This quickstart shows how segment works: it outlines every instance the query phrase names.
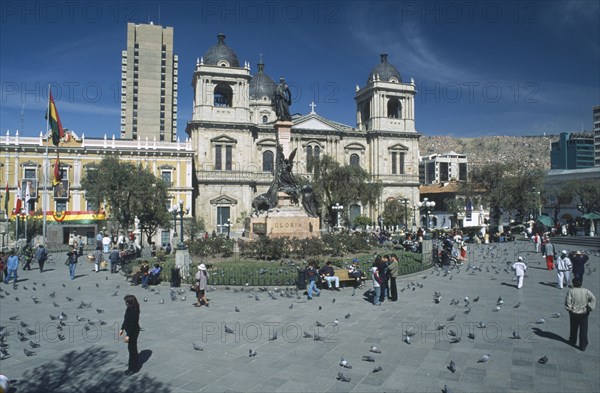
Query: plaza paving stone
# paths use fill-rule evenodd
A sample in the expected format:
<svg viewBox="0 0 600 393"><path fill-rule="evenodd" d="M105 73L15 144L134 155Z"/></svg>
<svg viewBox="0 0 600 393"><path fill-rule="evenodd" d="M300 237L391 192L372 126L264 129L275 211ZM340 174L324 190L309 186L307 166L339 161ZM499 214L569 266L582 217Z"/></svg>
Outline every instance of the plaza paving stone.
<svg viewBox="0 0 600 393"><path fill-rule="evenodd" d="M440 392L445 384L455 392L596 392L600 390L599 364L600 332L598 309L589 318L589 344L586 353L567 345L568 315L564 309L564 298L568 289L556 289L556 271L546 271L542 255L533 253L530 243L517 242L499 245L469 246L469 260L482 268L476 271L466 269L466 265L448 273L431 270L398 279L399 300L376 307L367 302L370 282L365 290L324 291L320 297L307 302L306 296L280 296L280 287L272 299L258 288L217 287L208 293L210 307L192 308L193 296L187 289L172 302L168 285L160 285L158 293L129 285L121 274L93 273L89 263L79 263L76 280L68 280L68 269L59 262L47 264L47 272L20 271L17 288L1 283L0 323L10 334L6 339L9 357L0 361L0 372L13 381L13 392L268 392ZM123 297L127 294L138 296L141 306L139 349L142 362L141 370L134 376L126 377L127 346L117 337L125 310ZM529 268L523 289L517 291L509 266L519 254L524 256ZM590 258L590 274L584 276L584 286L599 295L599 255L596 250ZM65 340L57 340L56 324L48 315L57 316L62 312L66 313ZM403 341L404 331L411 328L416 332L410 345ZM450 343L449 329L455 330L462 339L460 343ZM324 337L325 341L302 338L304 331ZM341 356L349 361L353 369L339 367ZM336 380L339 371L352 379L349 383ZM433 291L442 292L440 305L433 302ZM499 295L505 300L500 310L494 311ZM492 358L486 363L476 362L486 352ZM536 361L545 354L550 361L543 366ZM457 366L453 374L446 368L452 359ZM371 345L380 347L382 354L369 353ZM465 296L470 299L471 312L466 315ZM363 355L374 356L375 363L362 361ZM276 341L268 341L274 329L279 334ZM19 341L17 331L24 333L28 341ZM522 336L519 340L511 338L514 329ZM204 351L193 350L192 342L202 346ZM36 352L33 356L25 356L23 348ZM88 308L76 308L82 302L93 304ZM256 358L247 356L250 349L257 351ZM224 325L234 330L233 334L224 333ZM384 369L377 373L371 372L378 364ZM31 348L29 341L40 344L39 348ZM477 328L478 322L485 322L486 328ZM459 300L459 305L449 305L452 299ZM436 330L437 323L445 325L443 330ZM326 328L315 327L318 319ZM56 261L62 260L62 255L53 255ZM544 324L534 323L541 318L546 319ZM560 318L551 317L556 312L562 313ZM28 335L26 329L34 329L35 333ZM476 339L466 338L471 331Z"/></svg>

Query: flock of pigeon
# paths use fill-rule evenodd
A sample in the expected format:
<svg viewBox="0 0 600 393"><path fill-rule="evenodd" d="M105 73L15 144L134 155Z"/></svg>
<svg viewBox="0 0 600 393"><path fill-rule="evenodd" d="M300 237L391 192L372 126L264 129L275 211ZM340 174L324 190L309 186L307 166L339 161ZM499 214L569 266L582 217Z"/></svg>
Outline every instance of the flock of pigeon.
<svg viewBox="0 0 600 393"><path fill-rule="evenodd" d="M11 287L0 287L0 304L9 301L20 303L30 302L40 306L40 310L57 310L48 314L49 322L56 326L56 342L65 340L64 329L69 322L78 322L86 331L104 326L109 323L101 318L104 310L90 301L84 301L86 291L80 287L69 287L63 283L61 288L48 288L44 282L19 283ZM413 292L420 297L426 281L450 279L459 275L476 275L478 279L485 279L506 281L511 279L510 263L516 261L516 256L496 245L482 245L470 249L469 263L463 267L434 268L419 279L415 277L408 279L398 278L399 290L406 297ZM479 313L501 313L504 308L519 309L521 302L508 305L502 297L498 297L495 302L467 296L461 299L447 299L442 292L435 290L433 294L432 307L453 307L443 323L436 323L435 329L446 335L450 344L457 345L468 340L472 342L482 337L477 329L487 329L486 320L480 320L474 329L466 333L466 340L455 327L461 314L469 315L475 308ZM36 323L26 322L27 318L40 318L40 315L14 315L9 317L7 323L0 324L0 360L11 358L10 345L14 342L21 346L26 357L35 356L42 344L35 328ZM290 302L288 309L311 305L297 288L237 287L226 287L222 288L256 302L266 299ZM141 302L167 303L163 296L168 295L171 303L187 301L186 290L173 288L151 287L142 298ZM301 332L303 339L317 341L327 341L327 337L318 333L329 327L345 329L344 322L335 319L324 323L317 320L314 324L315 330ZM381 373L385 369L377 362L382 350L373 345L368 349L369 353L357 357L363 365L373 363L370 373ZM350 382L354 376L350 357L342 355L336 379L341 382ZM107 283L98 282L94 284L106 290L107 296L115 297L126 294L120 285L116 285L106 276ZM422 341L413 339L418 332L411 327L402 332L402 341L407 345L418 344ZM530 321L537 325L546 324L546 318L562 318L558 312ZM473 359L474 363L487 363L493 358L491 353L483 353L479 358ZM449 373L460 372L457 362L450 360L447 369ZM260 358L258 348L248 349L248 358ZM519 330L513 330L510 340L522 340ZM192 341L192 351L204 351L204 346ZM267 339L272 343L279 338L276 328ZM225 334L236 334L235 330L225 324L224 329ZM544 355L537 360L541 364L547 364L550 360ZM337 296L343 296L347 294L356 295L356 290L347 290ZM242 313L243 305L236 305L233 312ZM442 392L451 393L451 387L444 385ZM591 275L597 268L588 268L587 275ZM347 322L352 316L347 312L343 317ZM16 340L7 341L16 331ZM207 292L216 291L217 287L211 286ZM317 310L322 310L325 304L321 302ZM331 305L337 301L333 296ZM529 265L536 262L528 261Z"/></svg>

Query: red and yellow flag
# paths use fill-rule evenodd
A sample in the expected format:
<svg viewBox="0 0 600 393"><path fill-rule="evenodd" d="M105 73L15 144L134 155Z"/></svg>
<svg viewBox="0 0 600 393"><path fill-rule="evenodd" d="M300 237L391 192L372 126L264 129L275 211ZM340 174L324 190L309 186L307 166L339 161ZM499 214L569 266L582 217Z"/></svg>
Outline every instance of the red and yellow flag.
<svg viewBox="0 0 600 393"><path fill-rule="evenodd" d="M58 146L61 138L63 138L65 134L62 125L52 94L51 89L49 92L49 104L48 113L46 114L46 118L49 122L52 132L52 142L54 146Z"/></svg>
<svg viewBox="0 0 600 393"><path fill-rule="evenodd" d="M61 183L62 179L61 177L60 166L59 156L57 152L57 155L54 167L53 186L56 186Z"/></svg>

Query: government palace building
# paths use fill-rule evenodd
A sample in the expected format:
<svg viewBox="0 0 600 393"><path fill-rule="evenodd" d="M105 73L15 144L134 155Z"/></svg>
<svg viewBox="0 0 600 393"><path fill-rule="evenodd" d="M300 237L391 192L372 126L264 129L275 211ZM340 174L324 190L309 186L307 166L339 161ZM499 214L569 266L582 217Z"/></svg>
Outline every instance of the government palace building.
<svg viewBox="0 0 600 393"><path fill-rule="evenodd" d="M188 217L203 218L207 232L243 234L245 217L251 215L251 205L254 198L268 189L272 181L276 156L275 112L273 102L276 85L261 60L253 76L248 62L241 65L235 51L226 44L224 34L218 34L216 43L197 59L191 81L193 92L193 114L186 127L187 141L144 135L143 129L138 129L135 139L89 138L68 130L68 139L55 148L49 134L30 137L6 134L0 137L0 181L8 183L10 196L9 218L14 219L14 204L18 185L24 187L29 180L32 187L30 210L35 211L44 208L47 212L49 241L64 242L73 231L86 235L91 245L97 232L103 229L110 218L110 206L90 206L80 185L84 174L108 154L145 166L168 183L171 200L169 206L181 201L191 208ZM355 216L364 215L375 221L383 211L384 202L392 198L408 198L412 207L419 199L419 163L418 140L421 135L415 129L414 101L416 92L414 80L403 81L400 72L388 60L385 53L373 60L374 67L364 72L364 86L356 86L355 101L356 125L346 125L325 118L316 113L313 105L310 113L292 116L291 149L296 149L293 171L297 177L311 178L312 163L325 155L333 157L339 164L360 166L384 185L379 203L364 207L359 201L345 208L351 224ZM60 167L64 184L59 194L53 189L51 180L57 151L60 155ZM172 241L173 229L165 229L156 235L156 244ZM43 198L45 181L47 198ZM321 229L327 229L322 222Z"/></svg>

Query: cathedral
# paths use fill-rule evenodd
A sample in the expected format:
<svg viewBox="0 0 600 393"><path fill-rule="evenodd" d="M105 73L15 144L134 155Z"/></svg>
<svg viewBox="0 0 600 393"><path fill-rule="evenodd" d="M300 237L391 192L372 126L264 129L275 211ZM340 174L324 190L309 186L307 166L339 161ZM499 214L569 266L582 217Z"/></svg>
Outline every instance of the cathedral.
<svg viewBox="0 0 600 393"><path fill-rule="evenodd" d="M234 50L225 43L225 35L219 34L215 45L211 47L197 60L192 78L192 86L194 91L192 120L188 122L186 129L194 154L194 212L196 217L202 217L209 231L213 229L218 233L242 232L244 219L249 215L254 197L266 191L273 178L277 143L275 129L276 116L273 106L274 93L277 85L266 72L265 65L260 61L255 75L251 75L249 62L241 65ZM313 160L328 154L342 165L357 165L371 174L374 181L381 181L384 187L379 203L363 207L359 201L346 208L349 224L359 215L367 216L375 222L383 210L385 201L398 198L409 198L411 207L419 200L418 140L421 135L415 129L414 100L416 92L414 80L404 84L397 68L387 61L387 54L381 54L379 61L365 78L364 87L357 86L355 97L356 124L352 126L329 120L317 114L313 105L310 113L292 117L291 148L297 151L293 168L295 175L310 178Z"/></svg>

